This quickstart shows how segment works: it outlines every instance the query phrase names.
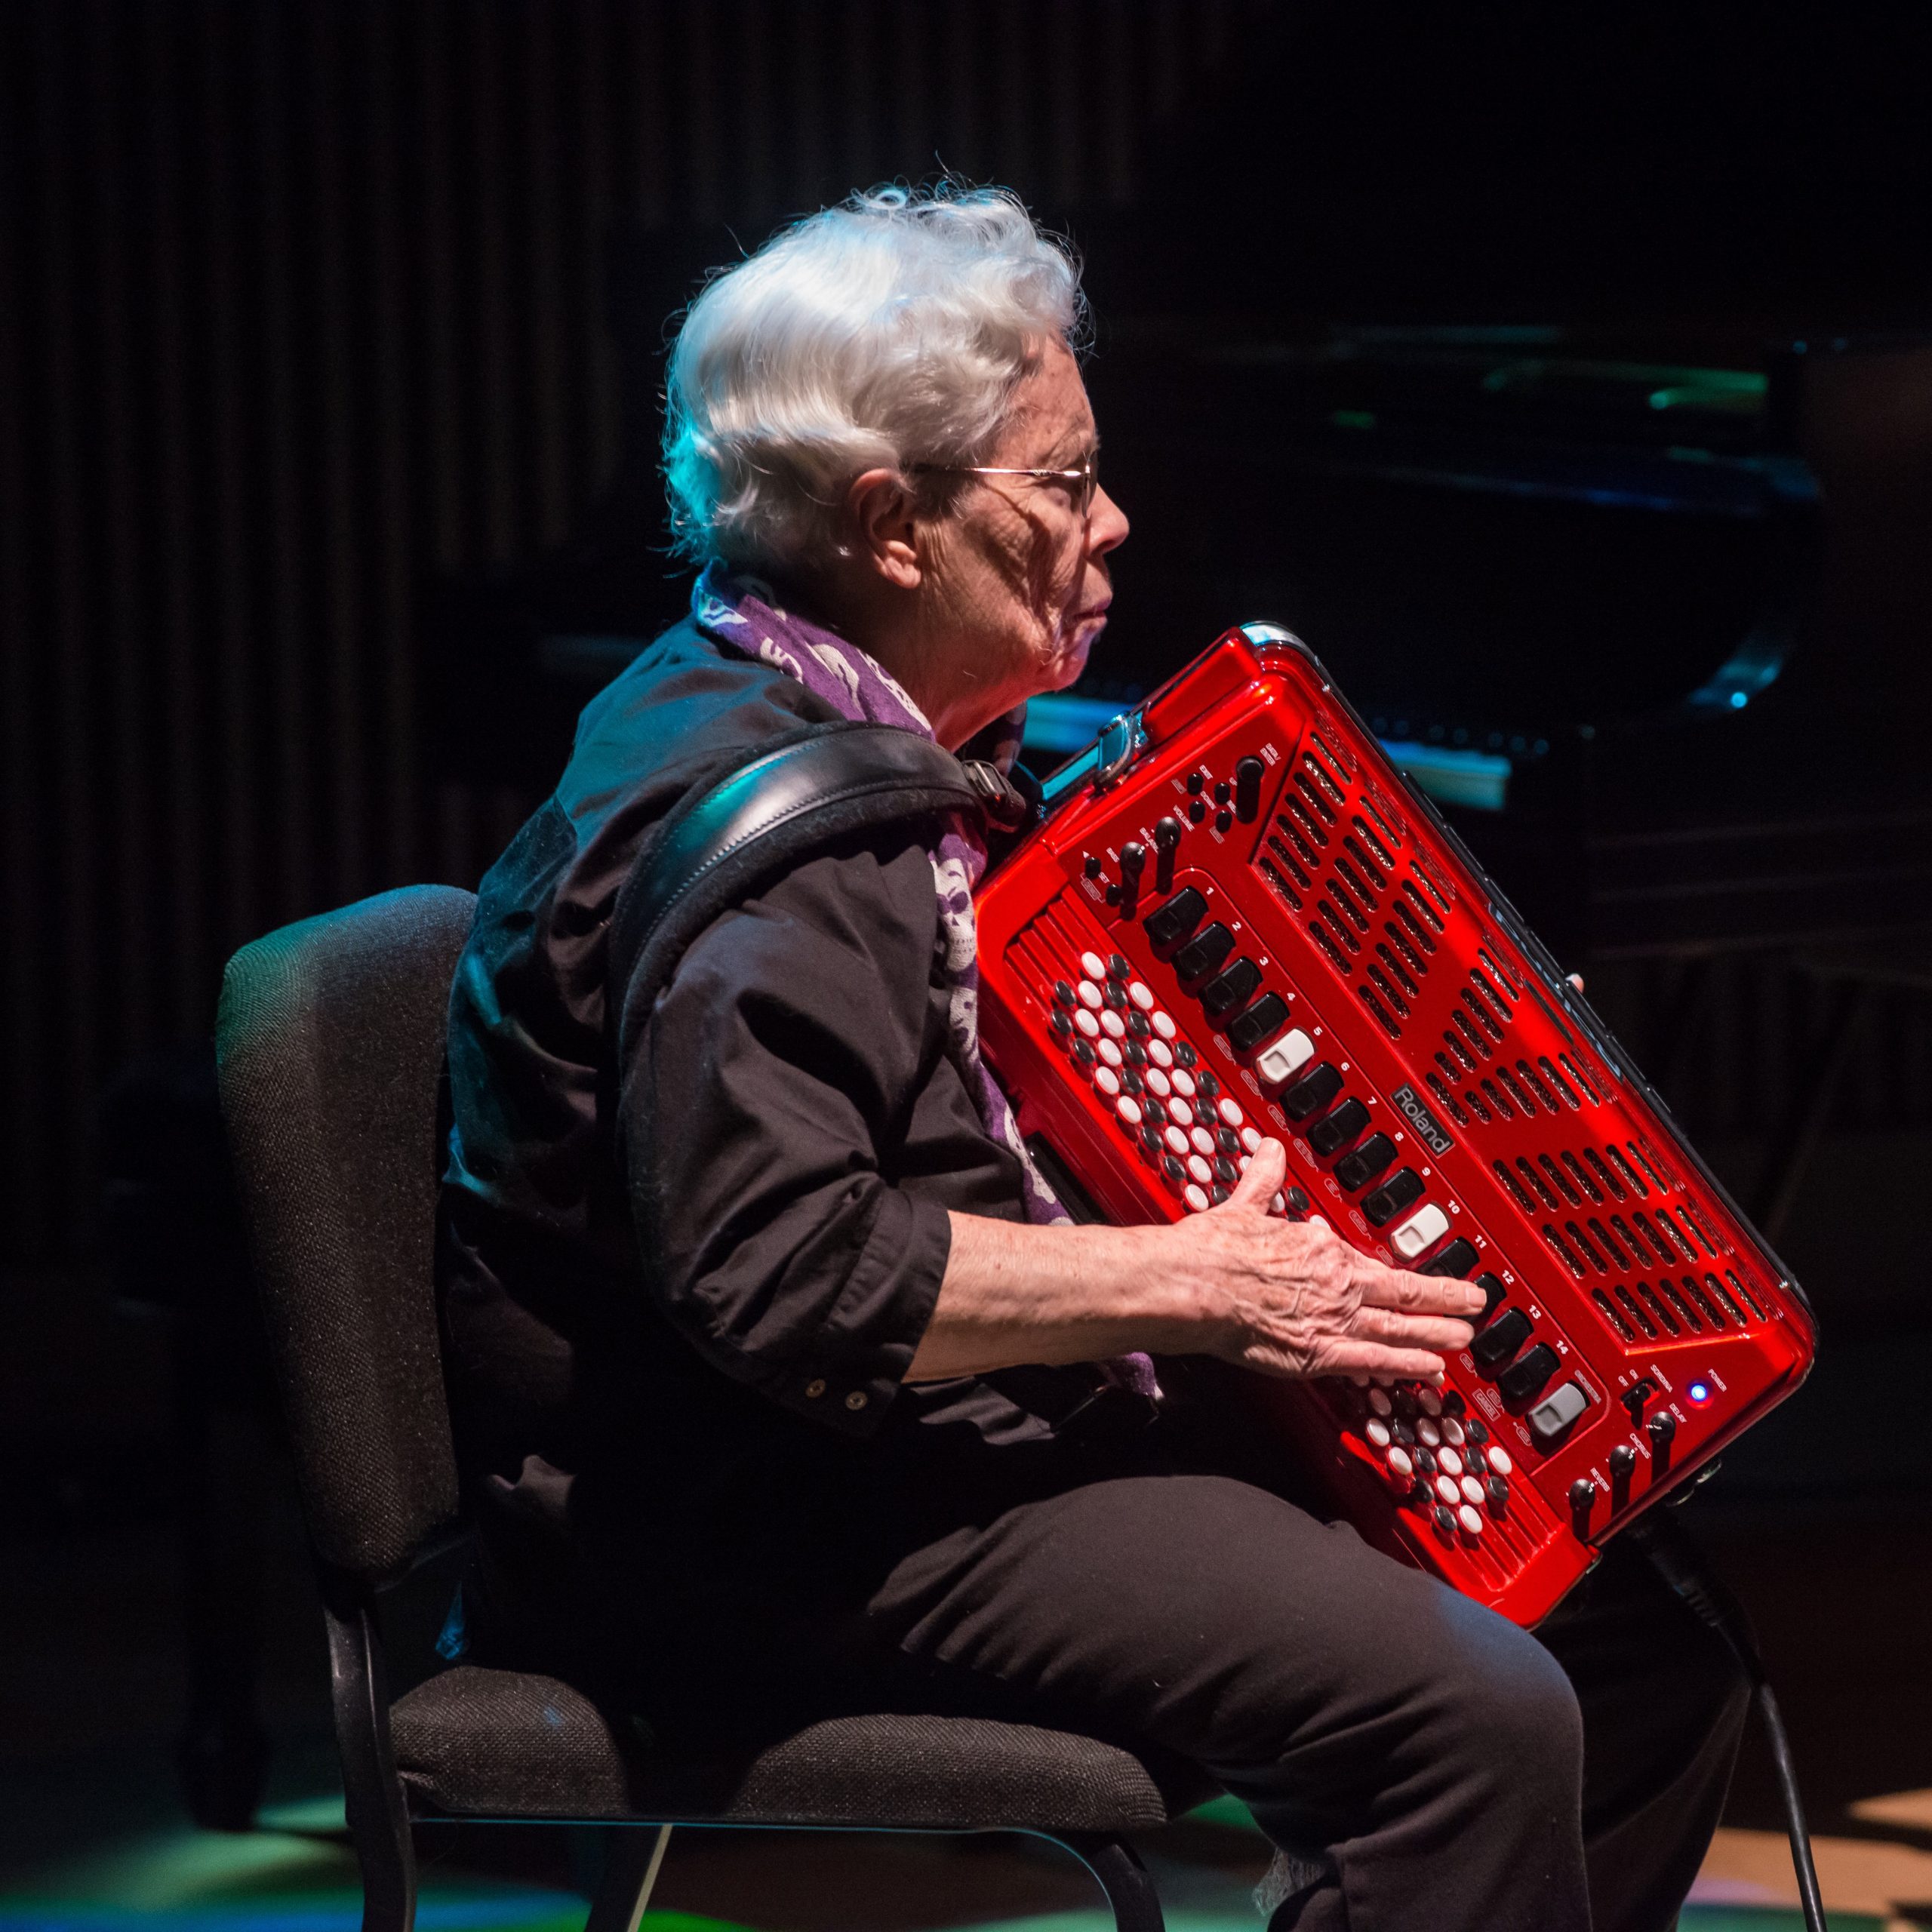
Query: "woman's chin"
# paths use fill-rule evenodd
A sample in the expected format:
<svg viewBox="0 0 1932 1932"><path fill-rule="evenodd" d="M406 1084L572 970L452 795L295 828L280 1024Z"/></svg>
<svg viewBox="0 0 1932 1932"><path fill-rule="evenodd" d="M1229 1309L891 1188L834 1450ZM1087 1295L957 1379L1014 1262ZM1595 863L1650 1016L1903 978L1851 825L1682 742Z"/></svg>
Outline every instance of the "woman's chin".
<svg viewBox="0 0 1932 1932"><path fill-rule="evenodd" d="M1049 672L1051 681L1044 688L1055 691L1066 690L1076 682L1086 668L1092 645L1097 639L1106 620L1103 617L1085 623L1056 654Z"/></svg>

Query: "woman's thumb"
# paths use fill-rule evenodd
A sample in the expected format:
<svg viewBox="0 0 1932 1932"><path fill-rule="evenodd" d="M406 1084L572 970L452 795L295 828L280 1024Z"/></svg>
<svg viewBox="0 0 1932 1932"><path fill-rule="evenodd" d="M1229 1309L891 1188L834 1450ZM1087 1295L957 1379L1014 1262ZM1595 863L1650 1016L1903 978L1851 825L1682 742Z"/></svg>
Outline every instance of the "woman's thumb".
<svg viewBox="0 0 1932 1932"><path fill-rule="evenodd" d="M1286 1172L1286 1152L1279 1141L1265 1140L1249 1160L1225 1205L1265 1211L1275 1195L1281 1189Z"/></svg>

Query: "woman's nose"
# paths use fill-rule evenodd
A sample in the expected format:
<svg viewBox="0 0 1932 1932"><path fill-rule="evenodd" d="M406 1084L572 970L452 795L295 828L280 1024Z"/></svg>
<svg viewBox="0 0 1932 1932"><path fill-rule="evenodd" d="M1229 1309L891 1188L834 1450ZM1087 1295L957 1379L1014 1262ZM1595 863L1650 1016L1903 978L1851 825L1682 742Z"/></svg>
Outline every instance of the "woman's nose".
<svg viewBox="0 0 1932 1932"><path fill-rule="evenodd" d="M1088 546L1091 554L1100 555L1121 545L1129 534L1130 525L1127 517L1103 487L1097 489L1090 515L1088 528Z"/></svg>

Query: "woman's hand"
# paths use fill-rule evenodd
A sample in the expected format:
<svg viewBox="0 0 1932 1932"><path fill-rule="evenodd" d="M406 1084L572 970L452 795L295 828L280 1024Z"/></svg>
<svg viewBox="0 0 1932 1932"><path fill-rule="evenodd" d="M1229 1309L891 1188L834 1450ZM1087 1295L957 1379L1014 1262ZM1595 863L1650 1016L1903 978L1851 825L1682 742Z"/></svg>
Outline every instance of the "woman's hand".
<svg viewBox="0 0 1932 1932"><path fill-rule="evenodd" d="M1444 1372L1443 1354L1466 1347L1474 1331L1465 1316L1481 1309L1483 1291L1468 1283L1393 1269L1358 1252L1321 1223L1294 1223L1266 1212L1270 1201L1286 1181L1286 1156L1279 1143L1267 1141L1256 1152L1226 1202L1168 1229L1206 1333L1194 1347L1251 1368L1291 1378L1349 1374L1438 1381Z"/></svg>

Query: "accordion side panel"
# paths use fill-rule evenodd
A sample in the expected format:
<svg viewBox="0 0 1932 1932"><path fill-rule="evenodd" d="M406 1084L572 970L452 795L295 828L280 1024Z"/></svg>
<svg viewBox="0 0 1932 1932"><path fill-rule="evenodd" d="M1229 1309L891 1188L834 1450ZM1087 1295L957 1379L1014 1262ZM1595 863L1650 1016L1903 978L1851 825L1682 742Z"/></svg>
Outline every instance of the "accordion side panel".
<svg viewBox="0 0 1932 1932"><path fill-rule="evenodd" d="M1257 1134L1284 1142L1297 1208L1383 1260L1482 1280L1493 1311L1441 1392L1362 1391L1346 1383L1281 1383L1277 1405L1284 1441L1366 1537L1527 1625L1539 1620L1589 1566L1604 1538L1689 1477L1801 1380L1815 1346L1803 1298L1502 901L1404 784L1304 651L1257 649L1232 632L1144 707L1145 746L1109 785L1072 798L990 879L979 899L984 1046L1017 1105L1020 1128L1078 1186L1083 1209L1122 1223L1180 1219L1223 1195ZM1130 843L1145 854L1139 875L1121 865Z"/></svg>

